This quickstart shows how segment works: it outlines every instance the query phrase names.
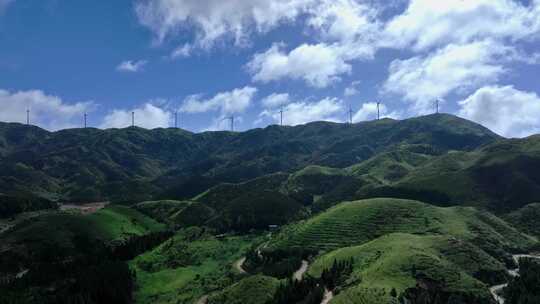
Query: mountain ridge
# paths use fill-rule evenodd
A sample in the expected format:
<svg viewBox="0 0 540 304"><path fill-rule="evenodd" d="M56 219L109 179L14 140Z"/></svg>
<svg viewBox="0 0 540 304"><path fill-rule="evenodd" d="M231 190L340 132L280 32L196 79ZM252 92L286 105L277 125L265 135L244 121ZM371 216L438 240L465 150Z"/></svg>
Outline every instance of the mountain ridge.
<svg viewBox="0 0 540 304"><path fill-rule="evenodd" d="M196 133L174 128L148 130L137 127L118 129L70 129L51 132L36 127L12 123L0 123L0 186L0 192L9 194L28 193L55 200L74 201L91 201L106 200L139 201L161 198L185 199L193 196L221 182L240 182L275 172L292 172L308 165L318 165L341 168L346 167L403 144L426 144L442 151L459 150L468 151L501 139L498 135L475 123L447 114L435 114L401 121L388 119L350 124L326 122L314 122L304 125L280 127L275 125L241 132L223 131Z"/></svg>

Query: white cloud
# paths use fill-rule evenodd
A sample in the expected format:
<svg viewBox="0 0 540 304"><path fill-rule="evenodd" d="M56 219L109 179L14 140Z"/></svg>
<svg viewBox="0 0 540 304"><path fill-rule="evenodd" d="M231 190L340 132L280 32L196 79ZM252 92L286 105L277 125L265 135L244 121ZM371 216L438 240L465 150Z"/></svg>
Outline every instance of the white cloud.
<svg viewBox="0 0 540 304"><path fill-rule="evenodd" d="M425 50L429 48L451 44L460 44L469 43L479 39L509 39L513 40L522 39L538 33L540 29L540 2L536 0L528 6L522 4L518 1L506 0L477 0L473 1L453 0L436 1L428 0L411 0L408 7L404 13L395 17L386 26L385 32L388 46L406 47L410 46L417 51Z"/></svg>
<svg viewBox="0 0 540 304"><path fill-rule="evenodd" d="M342 43L360 45L362 41L364 44L373 46L378 38L381 25L377 19L378 11L372 6L353 0L319 0L317 5L312 6L308 11L310 15L307 21L307 25L318 33L323 41L338 41Z"/></svg>
<svg viewBox="0 0 540 304"><path fill-rule="evenodd" d="M353 81L344 91L344 96L348 97L357 95L359 93L358 88L360 81Z"/></svg>
<svg viewBox="0 0 540 304"><path fill-rule="evenodd" d="M265 52L256 54L253 58L247 65L247 69L253 76L253 80L265 83L286 78L293 79L303 79L308 85L319 88L324 88L339 80L341 74L347 74L351 72L351 65L345 62L339 47L335 45L328 45L323 43L314 45L308 44L304 44L287 53L283 51L284 46L281 44L275 44Z"/></svg>
<svg viewBox="0 0 540 304"><path fill-rule="evenodd" d="M377 118L377 103L375 102L370 102L366 103L363 103L361 107L353 116L353 122L357 122L375 119ZM386 112L386 107L383 103L379 105L379 110L382 117Z"/></svg>
<svg viewBox="0 0 540 304"><path fill-rule="evenodd" d="M258 89L247 86L246 87L226 92L222 92L209 99L203 99L201 95L193 95L186 98L180 109L180 111L188 113L201 113L211 111L220 110L222 114L232 114L244 112L250 105Z"/></svg>
<svg viewBox="0 0 540 304"><path fill-rule="evenodd" d="M132 125L132 112L135 112L135 125L139 127L150 129L155 128L165 128L169 126L172 117L171 113L161 108L150 103L146 103L140 107L131 110L119 109L113 110L106 115L99 128L124 128Z"/></svg>
<svg viewBox="0 0 540 304"><path fill-rule="evenodd" d="M343 103L341 100L334 98L326 98L316 102L303 101L290 103L284 107L283 122L286 125L296 125L303 124L314 121L328 121L339 122L343 121L342 117L345 113ZM272 109L268 109L260 113L260 118L268 117L276 122L280 122L280 113Z"/></svg>
<svg viewBox="0 0 540 304"><path fill-rule="evenodd" d="M236 46L246 45L251 32L257 32L263 33L285 22L292 22L311 3L316 0L275 0L271 1L265 0L207 0L203 1L197 0L139 0L136 5L136 12L140 23L153 31L159 41L186 29L195 28L195 46L208 49L221 39L233 39Z"/></svg>
<svg viewBox="0 0 540 304"><path fill-rule="evenodd" d="M191 56L192 50L193 52L193 47L192 45L188 43L178 47L172 52L171 56L172 58L176 58L180 57L185 58Z"/></svg>
<svg viewBox="0 0 540 304"><path fill-rule="evenodd" d="M372 59L377 51L380 28L380 24L376 19L378 12L373 8L365 4L352 0L318 0L305 11L308 16L306 23L307 27L314 32L313 36L319 43L304 43L287 52L283 44L275 44L264 52L256 54L247 65L248 70L253 76L253 81L266 82L288 79L302 80L312 87L323 88L341 80L341 75L351 73L351 62L357 60Z"/></svg>
<svg viewBox="0 0 540 304"><path fill-rule="evenodd" d="M487 86L481 88L464 100L458 103L461 108L457 114L463 117L475 121L487 127L501 135L509 137L523 137L540 132L540 98L536 93L520 91L511 86Z"/></svg>
<svg viewBox="0 0 540 304"><path fill-rule="evenodd" d="M49 130L56 130L68 128L79 127L83 126L83 116L85 112L91 111L94 107L93 102L86 102L66 103L59 97L45 94L43 91L35 90L12 92L0 89L0 106L2 109L0 112L0 121L26 123L26 110L30 110L30 123Z"/></svg>
<svg viewBox="0 0 540 304"><path fill-rule="evenodd" d="M389 77L384 85L383 91L387 93L394 93L404 96L406 100L413 102L413 113L424 114L431 111L433 101L438 98L443 98L452 92L464 92L475 89L483 85L496 82L502 74L507 71L503 64L513 53L513 49L489 40L462 45L450 45L426 56L418 56L405 60L394 60L391 64L389 70Z"/></svg>
<svg viewBox="0 0 540 304"><path fill-rule="evenodd" d="M144 60L134 61L128 60L120 63L116 68L117 71L128 72L137 72L141 70L147 63L148 62Z"/></svg>
<svg viewBox="0 0 540 304"><path fill-rule="evenodd" d="M285 93L280 94L272 93L272 94L264 98L261 102L265 108L277 108L285 105L290 102L290 98L289 94Z"/></svg>

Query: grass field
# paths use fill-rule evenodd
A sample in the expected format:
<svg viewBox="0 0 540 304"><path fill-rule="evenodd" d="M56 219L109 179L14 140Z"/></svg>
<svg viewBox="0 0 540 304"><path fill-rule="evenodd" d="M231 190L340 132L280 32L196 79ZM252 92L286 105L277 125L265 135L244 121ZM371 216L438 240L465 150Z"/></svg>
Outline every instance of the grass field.
<svg viewBox="0 0 540 304"><path fill-rule="evenodd" d="M111 240L124 238L133 235L140 236L152 232L163 230L166 225L159 223L153 219L131 208L123 206L113 205L100 210L95 213L90 215L85 218L89 223L90 225L94 225L103 239Z"/></svg>
<svg viewBox="0 0 540 304"><path fill-rule="evenodd" d="M210 304L220 304L224 303L231 304L257 304L266 303L267 301L272 299L280 283L279 280L271 277L260 275L256 275L245 278L240 281L209 297L208 302Z"/></svg>
<svg viewBox="0 0 540 304"><path fill-rule="evenodd" d="M137 288L135 295L136 303L193 303L202 296L216 290L220 290L232 284L241 276L233 267L233 263L244 255L253 242L257 242L258 238L251 236L231 236L220 239L205 233L203 229L193 227L179 231L175 236L153 250L142 255L133 260L130 264L137 274Z"/></svg>

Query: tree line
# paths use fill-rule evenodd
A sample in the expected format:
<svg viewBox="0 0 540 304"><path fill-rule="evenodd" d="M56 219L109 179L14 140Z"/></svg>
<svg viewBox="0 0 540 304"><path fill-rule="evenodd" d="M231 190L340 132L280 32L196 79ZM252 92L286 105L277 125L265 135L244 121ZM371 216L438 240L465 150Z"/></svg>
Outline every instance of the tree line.
<svg viewBox="0 0 540 304"><path fill-rule="evenodd" d="M354 260L352 257L350 260L340 260L334 259L333 265L323 270L320 278L313 278L309 276L300 281L290 278L286 282L281 284L275 294L272 300L265 304L286 304L290 303L309 304L319 304L323 299L325 290L333 290L344 283L348 276L353 272Z"/></svg>
<svg viewBox="0 0 540 304"><path fill-rule="evenodd" d="M521 258L519 265L519 276L515 277L504 290L504 297L507 304L533 304L540 303L540 263L536 260L529 258Z"/></svg>
<svg viewBox="0 0 540 304"><path fill-rule="evenodd" d="M28 265L29 271L20 278L7 280L0 287L0 303L29 303L92 304L109 303L128 304L133 303L132 295L135 285L136 273L131 271L126 261L145 251L152 249L171 236L172 232L166 231L130 238L122 241L106 244L98 240L78 236L74 242L77 254L61 256L54 260L44 259L39 258Z"/></svg>

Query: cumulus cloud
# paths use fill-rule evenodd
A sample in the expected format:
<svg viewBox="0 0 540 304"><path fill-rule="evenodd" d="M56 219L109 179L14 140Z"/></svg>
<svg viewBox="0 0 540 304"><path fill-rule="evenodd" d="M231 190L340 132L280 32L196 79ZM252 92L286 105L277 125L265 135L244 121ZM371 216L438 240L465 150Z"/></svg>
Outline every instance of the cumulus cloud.
<svg viewBox="0 0 540 304"><path fill-rule="evenodd" d="M137 72L141 70L147 63L148 62L144 60L134 61L128 60L120 63L116 68L117 71L126 72Z"/></svg>
<svg viewBox="0 0 540 304"><path fill-rule="evenodd" d="M171 113L151 103L146 103L140 107L129 110L125 109L117 109L113 110L106 115L99 128L124 128L132 125L132 112L134 112L135 118L135 125L139 127L150 129L155 128L164 128L168 127L171 120Z"/></svg>
<svg viewBox="0 0 540 304"><path fill-rule="evenodd" d="M40 90L33 90L13 92L0 89L0 105L2 109L0 112L0 121L26 123L26 110L30 110L30 123L49 130L56 130L68 128L79 127L83 126L83 117L84 113L90 111L95 107L94 103L90 101L84 102L67 103L59 97L47 94Z"/></svg>
<svg viewBox="0 0 540 304"><path fill-rule="evenodd" d="M373 58L378 48L378 35L380 31L380 24L376 19L378 12L374 8L352 0L318 0L305 11L308 16L306 23L308 28L314 32L318 43L304 43L288 51L284 44L275 44L264 52L256 54L247 65L248 71L253 75L253 81L266 82L288 79L302 80L312 87L323 88L341 80L342 75L351 73L351 63L356 60L363 60Z"/></svg>
<svg viewBox="0 0 540 304"><path fill-rule="evenodd" d="M389 70L389 76L383 87L384 92L402 95L414 104L412 108L415 113L425 114L431 111L433 101L438 98L443 98L454 91L465 92L486 84L496 82L502 74L507 71L504 65L507 56L513 54L513 49L499 44L490 40L486 40L463 45L449 45L426 56L417 56L404 60L394 60L391 64Z"/></svg>
<svg viewBox="0 0 540 304"><path fill-rule="evenodd" d="M283 122L286 125L297 125L315 121L328 121L339 122L343 121L342 117L345 112L342 100L334 98L325 98L316 102L303 101L290 103L284 107ZM260 118L269 118L276 122L280 122L280 113L271 109L267 109L260 113Z"/></svg>
<svg viewBox="0 0 540 304"><path fill-rule="evenodd" d="M344 92L344 96L348 97L356 95L359 93L358 88L360 81L353 81L349 86L345 88Z"/></svg>
<svg viewBox="0 0 540 304"><path fill-rule="evenodd" d="M176 48L171 55L172 58L180 58L178 57L185 58L191 56L192 50L193 52L193 47L192 45L188 43L189 44L185 44Z"/></svg>
<svg viewBox="0 0 540 304"><path fill-rule="evenodd" d="M379 12L375 7L353 0L319 0L316 5L311 6L308 10L309 17L306 22L308 27L315 30L322 41L338 41L342 43L353 44L359 47L363 42L366 48L368 45L373 47L379 37L378 36L381 30L381 22L377 20Z"/></svg>
<svg viewBox="0 0 540 304"><path fill-rule="evenodd" d="M387 46L406 47L410 46L417 51L425 50L434 47L450 44L463 44L472 42L479 39L507 39L516 40L525 38L537 33L540 29L540 2L536 0L529 5L525 5L518 1L504 0L477 0L473 1L453 0L436 1L428 0L411 0L405 12L395 17L386 25L384 33L387 39Z"/></svg>
<svg viewBox="0 0 540 304"><path fill-rule="evenodd" d="M459 102L460 108L458 115L477 122L487 127L501 135L509 137L523 137L540 132L540 98L536 93L520 91L511 86L487 86L479 89L463 101Z"/></svg>
<svg viewBox="0 0 540 304"><path fill-rule="evenodd" d="M284 51L284 44L275 44L265 52L256 54L247 65L247 69L253 76L254 81L265 83L283 79L300 79L305 81L309 85L318 88L324 88L335 82L340 80L340 74L347 74L351 72L351 65L345 61L338 46L321 43L322 44L304 44L294 49L288 53Z"/></svg>
<svg viewBox="0 0 540 304"><path fill-rule="evenodd" d="M285 93L280 94L272 93L272 94L264 98L261 102L264 107L269 108L277 108L285 105L290 102L290 98L289 94Z"/></svg>
<svg viewBox="0 0 540 304"><path fill-rule="evenodd" d="M242 113L250 106L257 91L257 88L247 86L246 87L226 92L222 92L209 99L204 99L202 95L193 95L186 98L180 108L180 112L193 113L200 113L219 110L224 115Z"/></svg>
<svg viewBox="0 0 540 304"><path fill-rule="evenodd" d="M253 32L265 33L283 23L292 21L307 8L305 7L316 0L252 0L248 1L242 0L208 0L204 1L194 0L139 0L135 7L139 22L153 31L159 41L163 41L167 37L186 29L195 29L195 46L207 49L213 46L219 39L232 39L235 45L240 46L247 45L249 36Z"/></svg>
<svg viewBox="0 0 540 304"><path fill-rule="evenodd" d="M377 118L377 103L375 102L369 102L367 103L363 103L360 109L354 114L352 119L355 123L357 122L375 119ZM379 106L380 116L384 117L387 110L386 106L384 104L380 104Z"/></svg>

